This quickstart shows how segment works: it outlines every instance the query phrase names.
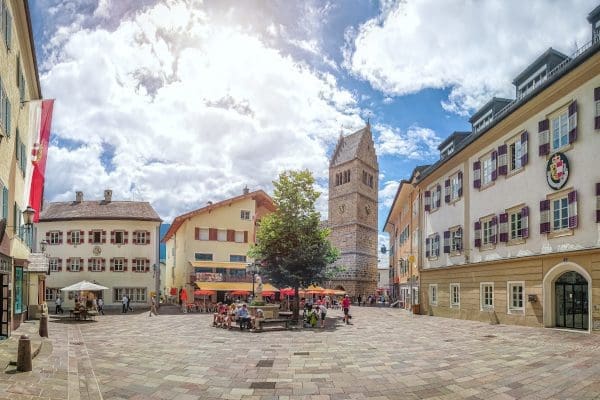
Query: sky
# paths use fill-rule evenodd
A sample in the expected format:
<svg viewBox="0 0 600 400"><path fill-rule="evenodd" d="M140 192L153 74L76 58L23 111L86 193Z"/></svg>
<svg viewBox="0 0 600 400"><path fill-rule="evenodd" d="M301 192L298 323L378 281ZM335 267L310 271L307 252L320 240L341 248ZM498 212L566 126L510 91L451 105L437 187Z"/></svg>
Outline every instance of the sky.
<svg viewBox="0 0 600 400"><path fill-rule="evenodd" d="M322 194L317 207L327 219L328 161L340 133L348 135L370 121L379 161L379 229L381 233L400 180L409 178L415 166L434 163L439 157L438 144L455 131L470 130L469 116L494 96L514 98L513 79L550 46L568 55L590 39L591 29L585 17L598 3L592 0L402 0L291 1L287 0L29 0L43 98L56 98L45 185L45 201L68 201L81 189L86 200L101 199L104 188L112 188L114 200L148 200L167 224L178 215L242 193L243 187L272 193L272 182L284 169L310 169ZM386 243L386 235L380 233L380 244Z"/></svg>

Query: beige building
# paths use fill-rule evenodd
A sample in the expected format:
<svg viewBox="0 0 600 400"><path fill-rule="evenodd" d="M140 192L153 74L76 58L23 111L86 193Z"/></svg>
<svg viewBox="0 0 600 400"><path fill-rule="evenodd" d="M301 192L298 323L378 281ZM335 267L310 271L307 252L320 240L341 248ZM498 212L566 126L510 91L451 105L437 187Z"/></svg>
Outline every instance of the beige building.
<svg viewBox="0 0 600 400"><path fill-rule="evenodd" d="M94 201L84 201L82 192L77 192L74 201L48 203L40 216L38 235L47 242L46 253L49 257L50 273L47 279L46 296L50 308L57 296L62 296L65 308L72 308L75 297L81 294L70 292L61 294L60 289L75 283L85 280L107 287L107 290L82 294L87 297L103 298L106 306L120 306L123 295L127 295L132 303L146 306L150 301L150 293L155 291L156 283L155 267L158 263L158 232L161 220L157 213L148 202L112 201L112 190L104 190L104 200Z"/></svg>
<svg viewBox="0 0 600 400"><path fill-rule="evenodd" d="M3 288L0 292L0 336L5 337L23 321L27 318L27 309L31 298L32 302L44 301L37 297L38 285L43 285L44 274L28 274L28 260L31 250L32 228L25 226L23 213L27 208L28 199L24 198L25 173L28 167L28 156L31 152L28 133L29 101L41 99L41 93L33 43L30 17L27 2L12 0L4 0L1 4L2 24L0 28L0 202L0 282Z"/></svg>
<svg viewBox="0 0 600 400"><path fill-rule="evenodd" d="M426 312L434 315L522 325L569 328L587 331L600 329L600 171L597 160L600 137L600 6L587 17L592 25L593 38L570 57L550 48L515 78L516 100L494 98L471 118L473 130L469 136L455 138L452 151L422 173L417 186L424 192L424 212L421 222L423 237L421 280L421 302Z"/></svg>
<svg viewBox="0 0 600 400"><path fill-rule="evenodd" d="M419 226L421 194L414 184L419 179L421 172L429 166L418 166L414 170L409 180L402 180L399 186L384 226L384 231L389 234L389 269L390 293L392 300L399 300L399 306L410 310L413 304L419 304L419 252L420 224Z"/></svg>
<svg viewBox="0 0 600 400"><path fill-rule="evenodd" d="M165 284L172 299L176 300L180 290L185 289L191 299L195 289L213 290L217 293L219 300L223 299L226 293L233 291L252 291L252 276L246 272L248 263L252 261L247 256L250 247L255 241L257 226L263 216L275 210L274 203L268 194L261 190L251 192L246 188L241 195L214 203L210 202L204 207L176 217L162 240L166 243L166 277Z"/></svg>
<svg viewBox="0 0 600 400"><path fill-rule="evenodd" d="M353 297L360 295L364 297L376 293L377 286L378 244L378 186L379 176L378 163L369 124L364 128L347 136L340 136L330 161L329 174L328 226L331 230L330 240L333 246L340 250L340 259L336 261L335 266L341 267L342 271L328 284L331 288L344 290Z"/></svg>

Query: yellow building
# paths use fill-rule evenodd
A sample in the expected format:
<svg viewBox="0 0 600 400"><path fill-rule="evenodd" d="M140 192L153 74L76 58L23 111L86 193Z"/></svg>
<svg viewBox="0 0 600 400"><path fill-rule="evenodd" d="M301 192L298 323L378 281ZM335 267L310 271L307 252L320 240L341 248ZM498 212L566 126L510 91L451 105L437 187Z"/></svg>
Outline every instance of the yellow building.
<svg viewBox="0 0 600 400"><path fill-rule="evenodd" d="M1 4L2 24L0 28L0 182L0 277L3 288L0 292L0 336L9 336L11 331L27 318L27 310L30 294L36 302L39 282L37 275L29 276L27 269L31 247L32 227L26 227L22 212L28 208L28 201L24 193L25 177L28 166L28 156L31 152L29 136L29 101L41 99L41 93L34 48L30 17L27 2L18 0L3 0Z"/></svg>
<svg viewBox="0 0 600 400"><path fill-rule="evenodd" d="M241 290L251 291L252 286L251 282L252 276L246 273L246 267L250 261L247 257L247 252L255 241L256 229L261 218L276 209L272 200L263 190L250 192L245 188L242 195L215 203L210 202L204 207L176 217L162 240L166 243L166 272L165 283L170 295L177 299L180 290L185 288L191 299L191 294L197 288L216 291L221 300L228 291ZM265 291L270 289L265 284Z"/></svg>
<svg viewBox="0 0 600 400"><path fill-rule="evenodd" d="M422 173L417 184L423 194L421 266L421 305L425 312L434 315L531 326L556 327L588 331L600 329L600 171L597 158L600 147L600 6L587 16L592 26L592 39L569 57L550 48L517 76L513 82L516 91L514 100L494 98L471 117L472 131L467 137L456 137L450 153L442 154L441 159Z"/></svg>

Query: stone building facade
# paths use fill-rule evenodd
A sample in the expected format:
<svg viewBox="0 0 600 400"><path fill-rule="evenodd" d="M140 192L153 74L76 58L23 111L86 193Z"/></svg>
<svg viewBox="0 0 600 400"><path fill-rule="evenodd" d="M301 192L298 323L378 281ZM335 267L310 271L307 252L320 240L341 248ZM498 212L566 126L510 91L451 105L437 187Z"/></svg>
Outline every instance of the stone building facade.
<svg viewBox="0 0 600 400"><path fill-rule="evenodd" d="M340 136L330 162L329 179L329 216L328 225L331 230L330 238L332 245L340 250L340 259L334 264L342 269L328 285L333 288L343 288L350 296L366 295L375 293L377 285L378 193L378 163L369 124L364 128L347 136Z"/></svg>

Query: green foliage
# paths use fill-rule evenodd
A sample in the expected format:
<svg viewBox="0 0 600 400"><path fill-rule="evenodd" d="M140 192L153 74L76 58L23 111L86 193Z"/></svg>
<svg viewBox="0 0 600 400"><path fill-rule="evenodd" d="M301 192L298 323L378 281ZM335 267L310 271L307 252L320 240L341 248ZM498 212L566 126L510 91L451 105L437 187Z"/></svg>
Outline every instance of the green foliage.
<svg viewBox="0 0 600 400"><path fill-rule="evenodd" d="M253 300L250 304L250 306L264 306L267 304L263 301Z"/></svg>
<svg viewBox="0 0 600 400"><path fill-rule="evenodd" d="M296 288L321 283L330 278L331 273L327 267L339 258L339 251L332 247L328 239L330 230L320 226L320 215L315 208L315 204L320 194L313 187L315 181L311 173L307 170L301 171L285 171L280 174L278 181L274 181L274 202L277 208L275 212L262 218L257 234L257 244L253 246L249 252L249 256L261 261L261 274L271 279L276 285Z"/></svg>

